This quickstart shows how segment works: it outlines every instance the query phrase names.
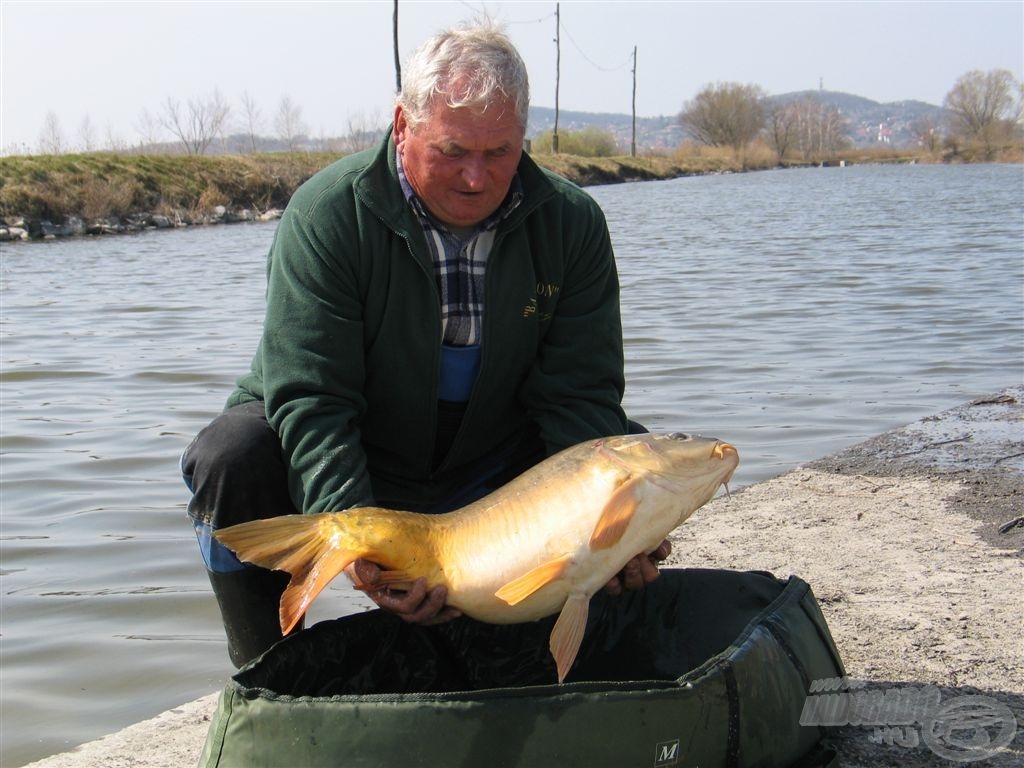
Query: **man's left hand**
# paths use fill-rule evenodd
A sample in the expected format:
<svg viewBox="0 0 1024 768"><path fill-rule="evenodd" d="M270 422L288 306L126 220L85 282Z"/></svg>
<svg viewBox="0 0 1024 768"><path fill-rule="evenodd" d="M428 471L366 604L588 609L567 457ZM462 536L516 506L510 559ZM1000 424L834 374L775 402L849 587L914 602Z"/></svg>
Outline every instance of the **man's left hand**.
<svg viewBox="0 0 1024 768"><path fill-rule="evenodd" d="M604 588L605 593L614 596L619 596L625 591L634 591L642 588L647 584L656 580L660 575L658 564L667 558L671 552L671 543L665 539L658 547L649 554L640 554L630 560L616 576L612 578Z"/></svg>

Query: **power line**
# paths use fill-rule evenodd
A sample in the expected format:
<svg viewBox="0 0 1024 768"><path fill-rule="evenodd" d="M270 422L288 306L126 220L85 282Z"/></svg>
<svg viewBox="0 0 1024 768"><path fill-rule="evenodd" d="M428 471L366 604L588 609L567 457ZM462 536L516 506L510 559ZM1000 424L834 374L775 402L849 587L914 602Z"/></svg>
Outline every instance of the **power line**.
<svg viewBox="0 0 1024 768"><path fill-rule="evenodd" d="M560 22L560 27L566 34L576 49L584 59L596 69L603 72L612 72L620 70L631 64L633 57L632 51L622 63L613 67L606 67L597 63L583 51L581 47L573 37L564 22Z"/></svg>
<svg viewBox="0 0 1024 768"><path fill-rule="evenodd" d="M553 12L539 18L532 19L516 20L498 19L501 24L506 25L518 25L531 24L543 22L548 20L555 16ZM484 3L482 8L478 8L472 3L466 1L468 0L460 0L461 5L473 12L476 17L490 19L491 15Z"/></svg>
<svg viewBox="0 0 1024 768"><path fill-rule="evenodd" d="M539 23L549 20L555 16L555 13L550 13L542 17L534 19L518 20L506 20L502 22L511 25L521 25Z"/></svg>

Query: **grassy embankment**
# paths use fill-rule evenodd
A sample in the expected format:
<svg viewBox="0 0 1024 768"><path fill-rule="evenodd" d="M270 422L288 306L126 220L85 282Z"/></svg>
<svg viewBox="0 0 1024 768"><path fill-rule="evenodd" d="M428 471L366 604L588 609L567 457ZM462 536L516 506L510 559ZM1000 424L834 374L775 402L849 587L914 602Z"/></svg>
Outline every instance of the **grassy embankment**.
<svg viewBox="0 0 1024 768"><path fill-rule="evenodd" d="M338 158L338 154L297 152L230 156L162 156L100 153L47 156L15 156L0 158L0 219L13 226L46 220L57 223L76 217L87 223L153 215L163 216L177 223L200 223L211 220L211 212L219 205L230 211L247 210L259 213L284 206L297 186L321 168ZM771 151L750 151L740 159L730 150L690 146L670 155L635 158L535 154L534 160L582 185L674 178L680 176L774 168L780 165ZM858 150L832 157L831 163L941 162L945 159L914 151ZM805 165L818 163L794 162L785 165Z"/></svg>

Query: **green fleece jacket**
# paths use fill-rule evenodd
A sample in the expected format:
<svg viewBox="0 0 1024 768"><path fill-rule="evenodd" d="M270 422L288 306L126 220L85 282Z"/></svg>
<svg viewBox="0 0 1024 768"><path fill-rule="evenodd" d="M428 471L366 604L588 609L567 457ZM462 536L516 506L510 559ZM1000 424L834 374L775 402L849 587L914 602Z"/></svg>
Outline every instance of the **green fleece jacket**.
<svg viewBox="0 0 1024 768"><path fill-rule="evenodd" d="M525 194L522 202L497 230L486 273L481 366L460 428L441 466L432 466L437 420L441 328L439 291L423 232L400 190L395 164L395 147L389 136L378 148L343 158L315 175L296 192L282 217L269 256L264 332L250 371L228 401L228 407L255 399L264 400L268 419L279 436L289 472L290 493L298 510L316 512L373 504L375 478L388 478L415 487L458 475L457 469L534 431L550 454L591 437L625 433L623 357L616 268L606 222L597 204L575 185L538 167L524 152L518 171Z"/></svg>

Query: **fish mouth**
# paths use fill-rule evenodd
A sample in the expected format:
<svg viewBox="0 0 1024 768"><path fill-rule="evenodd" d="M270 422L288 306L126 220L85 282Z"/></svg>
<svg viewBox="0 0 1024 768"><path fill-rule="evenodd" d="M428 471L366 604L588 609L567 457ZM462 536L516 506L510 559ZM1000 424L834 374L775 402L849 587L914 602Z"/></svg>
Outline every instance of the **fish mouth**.
<svg viewBox="0 0 1024 768"><path fill-rule="evenodd" d="M694 487L694 483L716 489L725 485L727 493L729 483L739 463L739 454L735 446L725 441L684 432L648 433L647 439L642 441L648 451L656 455L663 452L667 455L674 453L673 443L689 443L693 445L693 452L685 463L688 469L670 466L654 466L647 462L641 462L644 471L651 482L668 490L677 490L684 485ZM627 458L613 455L618 451L609 451L613 460L631 469ZM659 441L664 448L659 450Z"/></svg>
<svg viewBox="0 0 1024 768"><path fill-rule="evenodd" d="M711 453L711 457L724 460L733 458L738 465L738 451L732 444L715 438L698 438L697 439L713 440L715 444L712 448ZM695 441L695 436L689 433L681 432L673 432L666 435L668 439L684 442Z"/></svg>
<svg viewBox="0 0 1024 768"><path fill-rule="evenodd" d="M737 448L730 443L716 438L706 438L696 437L687 433L676 432L669 435L671 439L683 441L706 440L713 442L708 459L721 461L725 466L725 474L716 482L716 487L724 486L728 494L728 485L739 463L739 454Z"/></svg>
<svg viewBox="0 0 1024 768"><path fill-rule="evenodd" d="M733 472L739 462L738 450L732 444L722 441L718 441L712 450L711 455L716 458L733 462ZM732 471L730 471L729 476L724 482L728 482L732 475Z"/></svg>
<svg viewBox="0 0 1024 768"><path fill-rule="evenodd" d="M712 450L712 455L722 460L731 462L732 465L727 474L721 481L721 486L725 487L726 494L729 495L729 489L728 485L739 463L739 458L738 451L734 446L727 442L719 441Z"/></svg>
<svg viewBox="0 0 1024 768"><path fill-rule="evenodd" d="M673 432L663 435L668 439L684 442L688 442L700 440L717 443L713 451L714 455L721 458L724 454L719 450L720 446L725 452L734 452L738 454L734 446L727 442L716 438L706 437L685 432Z"/></svg>
<svg viewBox="0 0 1024 768"><path fill-rule="evenodd" d="M667 481L697 475L722 477L715 486L729 481L739 463L738 451L731 443L712 437L706 437L684 432L634 434L596 440L594 445L607 459L629 472L642 471L649 476L662 478Z"/></svg>

